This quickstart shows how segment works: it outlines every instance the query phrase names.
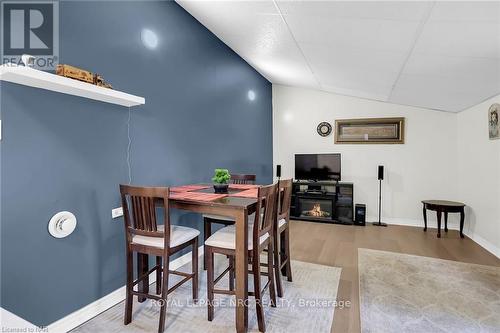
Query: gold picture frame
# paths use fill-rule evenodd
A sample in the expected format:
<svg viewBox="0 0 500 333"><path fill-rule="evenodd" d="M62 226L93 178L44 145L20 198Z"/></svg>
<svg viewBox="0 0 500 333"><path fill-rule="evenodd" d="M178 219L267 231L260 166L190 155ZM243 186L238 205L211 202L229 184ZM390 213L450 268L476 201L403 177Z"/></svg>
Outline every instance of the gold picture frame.
<svg viewBox="0 0 500 333"><path fill-rule="evenodd" d="M396 118L375 118L353 119L343 119L335 121L335 144L404 144L405 124L405 117L398 117Z"/></svg>

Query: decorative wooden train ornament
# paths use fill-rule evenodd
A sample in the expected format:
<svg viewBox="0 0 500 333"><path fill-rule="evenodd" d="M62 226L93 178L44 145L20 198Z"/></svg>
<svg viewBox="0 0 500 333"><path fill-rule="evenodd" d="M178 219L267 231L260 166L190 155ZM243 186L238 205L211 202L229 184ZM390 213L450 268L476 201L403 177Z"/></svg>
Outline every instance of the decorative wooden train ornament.
<svg viewBox="0 0 500 333"><path fill-rule="evenodd" d="M112 86L104 80L102 76L98 74L94 74L91 72L70 65L60 64L56 68L56 74L62 76L77 80L88 83L107 88L112 89Z"/></svg>

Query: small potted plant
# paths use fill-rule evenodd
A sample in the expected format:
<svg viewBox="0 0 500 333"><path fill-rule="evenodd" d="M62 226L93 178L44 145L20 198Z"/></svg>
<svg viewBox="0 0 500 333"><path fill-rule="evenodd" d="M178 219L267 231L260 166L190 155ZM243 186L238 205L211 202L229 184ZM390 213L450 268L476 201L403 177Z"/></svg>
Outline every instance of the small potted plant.
<svg viewBox="0 0 500 333"><path fill-rule="evenodd" d="M228 185L230 178L231 178L228 170L226 169L215 169L215 174L213 178L212 179L215 193L228 193Z"/></svg>

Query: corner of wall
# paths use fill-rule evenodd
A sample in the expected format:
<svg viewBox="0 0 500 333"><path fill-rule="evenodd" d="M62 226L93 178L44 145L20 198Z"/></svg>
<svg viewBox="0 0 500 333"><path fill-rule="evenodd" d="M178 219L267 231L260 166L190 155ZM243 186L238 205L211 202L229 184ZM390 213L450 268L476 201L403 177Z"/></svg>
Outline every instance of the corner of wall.
<svg viewBox="0 0 500 333"><path fill-rule="evenodd" d="M457 113L457 154L459 197L468 205L466 221L469 236L480 245L498 257L500 246L500 176L498 171L500 167L500 140L490 140L488 134L488 119L487 114L489 107L492 103L500 103L500 94L483 102Z"/></svg>

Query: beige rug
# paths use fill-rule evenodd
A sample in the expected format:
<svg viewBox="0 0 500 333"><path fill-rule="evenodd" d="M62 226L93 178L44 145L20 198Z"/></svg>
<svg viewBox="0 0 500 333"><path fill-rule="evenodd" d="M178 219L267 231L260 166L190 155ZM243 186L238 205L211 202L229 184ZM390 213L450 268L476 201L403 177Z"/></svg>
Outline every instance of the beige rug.
<svg viewBox="0 0 500 333"><path fill-rule="evenodd" d="M330 332L333 320L336 296L341 272L340 268L319 265L296 261L292 261L293 277L294 281L291 283L284 281L285 298L278 300L277 308L272 308L266 303L265 310L266 332ZM169 296L165 332L235 332L235 312L231 302L235 297L223 295L215 295L216 300L220 301L220 306L215 308L215 319L211 322L207 321L206 294L206 273L201 270L200 279L200 301L198 305L193 305L191 301L191 282L183 285ZM159 308L149 300L141 304L135 298L132 323L127 326L123 325L124 301L77 328L73 332L87 333L106 332L156 332L158 328ZM249 332L258 332L254 298L250 296L249 315ZM227 259L221 256L216 256L217 268L220 272ZM217 286L227 287L227 279L223 278ZM265 302L269 301L268 292L266 292ZM251 283L248 289L253 290ZM173 280L172 285L179 280ZM188 268L181 269L189 272Z"/></svg>
<svg viewBox="0 0 500 333"><path fill-rule="evenodd" d="M500 267L478 265L426 257L363 249L358 249L358 258L360 293L360 307L362 332L481 332L500 332Z"/></svg>

